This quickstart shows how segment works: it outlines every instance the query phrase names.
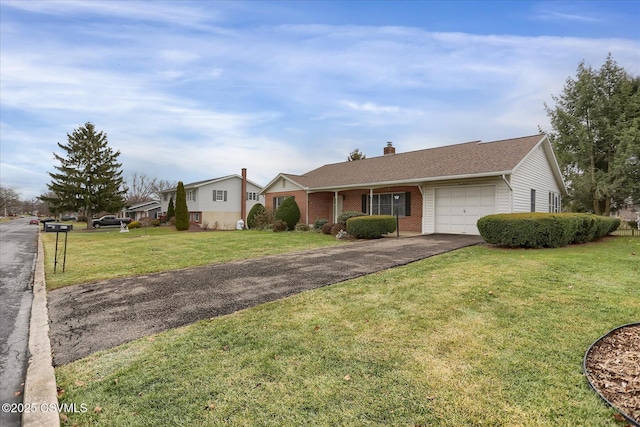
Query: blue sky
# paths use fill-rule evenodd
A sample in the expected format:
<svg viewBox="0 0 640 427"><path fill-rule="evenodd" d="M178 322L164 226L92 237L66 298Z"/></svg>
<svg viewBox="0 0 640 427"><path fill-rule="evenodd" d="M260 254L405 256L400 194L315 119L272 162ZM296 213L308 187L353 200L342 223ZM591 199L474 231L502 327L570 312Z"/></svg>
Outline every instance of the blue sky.
<svg viewBox="0 0 640 427"><path fill-rule="evenodd" d="M302 173L327 163L342 162L357 147L369 157L379 156L388 140L401 152L475 140L487 141L523 136L550 129L543 103L553 104L551 96L560 94L567 78L574 77L580 60L598 69L610 51L617 63L633 75L640 75L640 1L248 1L0 1L0 183L28 199L44 193L54 166L53 152L61 153L56 142L66 143L66 135L89 120L108 135L110 146L120 151L125 176L136 173L162 179L189 182L237 173L246 166L250 179L264 186L280 172Z"/></svg>

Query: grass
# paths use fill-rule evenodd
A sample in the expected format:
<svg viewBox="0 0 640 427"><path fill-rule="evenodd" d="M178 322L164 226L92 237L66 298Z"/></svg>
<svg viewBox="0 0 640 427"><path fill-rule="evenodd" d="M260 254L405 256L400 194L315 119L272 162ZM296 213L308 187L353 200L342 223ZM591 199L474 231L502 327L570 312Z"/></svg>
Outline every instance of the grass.
<svg viewBox="0 0 640 427"><path fill-rule="evenodd" d="M69 423L82 426L221 425L266 425L529 426L617 426L613 413L588 386L580 368L587 346L614 327L640 319L640 239L617 237L591 244L544 250L505 250L483 246L467 248L394 269L296 295L292 297L134 341L55 369L62 403L86 404L88 412L67 414Z"/></svg>
<svg viewBox="0 0 640 427"><path fill-rule="evenodd" d="M227 232L178 232L169 227L134 229L127 233L120 233L118 228L101 229L100 231L82 231L74 225L74 230L68 234L65 271L62 272L64 234L59 234L58 253L58 264L54 275L56 233L42 233L45 250L45 269L47 288L51 290L70 285L99 281L105 279L151 273L156 272L291 252L345 243L323 233L301 232L278 233L255 231Z"/></svg>

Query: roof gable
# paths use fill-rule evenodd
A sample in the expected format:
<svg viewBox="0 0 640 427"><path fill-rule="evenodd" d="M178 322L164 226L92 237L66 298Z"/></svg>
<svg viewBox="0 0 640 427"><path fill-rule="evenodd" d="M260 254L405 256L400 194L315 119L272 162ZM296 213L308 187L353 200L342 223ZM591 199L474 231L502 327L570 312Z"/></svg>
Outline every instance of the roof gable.
<svg viewBox="0 0 640 427"><path fill-rule="evenodd" d="M231 179L237 179L242 180L241 176L237 174L233 174L226 176L200 181L189 183L184 185L185 190L196 188L208 185L217 183ZM177 191L177 186L173 188L164 190L160 193L169 193ZM247 184L248 183L256 187L261 189L262 187L251 180L247 180Z"/></svg>
<svg viewBox="0 0 640 427"><path fill-rule="evenodd" d="M290 175L282 174L278 176L295 177L295 181L307 189L326 189L396 183L405 183L463 177L485 176L507 174L511 172L533 148L547 137L543 134L484 143L480 142L471 142L390 155L368 158L362 160L325 165L301 175Z"/></svg>

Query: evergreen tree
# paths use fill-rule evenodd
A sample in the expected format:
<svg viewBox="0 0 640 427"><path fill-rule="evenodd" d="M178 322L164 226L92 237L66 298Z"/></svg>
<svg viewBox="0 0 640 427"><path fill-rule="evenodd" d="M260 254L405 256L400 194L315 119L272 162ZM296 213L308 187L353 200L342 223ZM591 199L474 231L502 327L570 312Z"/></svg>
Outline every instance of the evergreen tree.
<svg viewBox="0 0 640 427"><path fill-rule="evenodd" d="M579 64L576 80L568 79L561 95L552 97L556 104L554 108L545 107L554 131L549 134L570 193L568 200L571 210L590 211L596 214L608 216L612 210L619 209L630 199L639 202L640 193L640 78L631 76L614 61L610 54L600 69L596 71L583 63Z"/></svg>
<svg viewBox="0 0 640 427"><path fill-rule="evenodd" d="M257 226L256 221L259 216L263 215L266 211L265 206L260 203L256 203L250 210L247 216L247 226L249 229L253 229Z"/></svg>
<svg viewBox="0 0 640 427"><path fill-rule="evenodd" d="M107 135L103 131L98 132L92 123L88 122L83 126L77 128L71 134L67 134L67 144L58 143L59 148L66 153L61 155L54 153L54 158L61 164L53 167L58 171L49 174L53 180L48 186L51 194L39 196L42 201L48 203L52 212L57 213L68 211L79 211L85 213L87 220L87 227L91 226L93 215L102 211L116 212L124 207L124 196L126 192L123 183L121 164L116 161L121 152L112 150L108 145Z"/></svg>
<svg viewBox="0 0 640 427"><path fill-rule="evenodd" d="M366 155L364 153L360 152L358 148L355 149L355 150L351 152L347 159L347 161L354 161L366 159Z"/></svg>
<svg viewBox="0 0 640 427"><path fill-rule="evenodd" d="M167 210L167 221L171 220L171 218L175 217L175 210L174 206L173 197L171 197L169 201L168 207Z"/></svg>
<svg viewBox="0 0 640 427"><path fill-rule="evenodd" d="M293 230L300 219L301 215L299 208L296 201L294 197L286 197L282 202L278 208L275 215L274 219L284 221L287 225L287 230Z"/></svg>
<svg viewBox="0 0 640 427"><path fill-rule="evenodd" d="M190 226L189 215L186 198L186 193L182 181L179 181L176 193L176 199L175 214L176 220L175 225L177 230L181 231L188 230Z"/></svg>

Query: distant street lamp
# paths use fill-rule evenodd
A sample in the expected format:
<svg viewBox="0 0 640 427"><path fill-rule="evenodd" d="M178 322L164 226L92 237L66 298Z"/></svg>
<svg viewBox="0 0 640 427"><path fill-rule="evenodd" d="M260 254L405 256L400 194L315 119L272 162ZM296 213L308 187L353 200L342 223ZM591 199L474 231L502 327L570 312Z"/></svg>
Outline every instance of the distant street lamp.
<svg viewBox="0 0 640 427"><path fill-rule="evenodd" d="M394 194L394 207L396 219L396 224L397 238L399 238L399 221L398 208L398 204L400 196L399 194Z"/></svg>

